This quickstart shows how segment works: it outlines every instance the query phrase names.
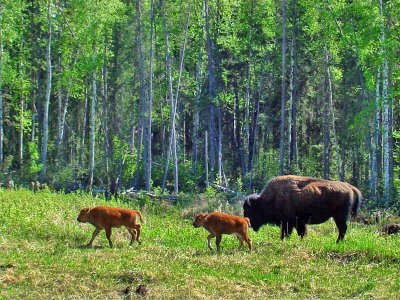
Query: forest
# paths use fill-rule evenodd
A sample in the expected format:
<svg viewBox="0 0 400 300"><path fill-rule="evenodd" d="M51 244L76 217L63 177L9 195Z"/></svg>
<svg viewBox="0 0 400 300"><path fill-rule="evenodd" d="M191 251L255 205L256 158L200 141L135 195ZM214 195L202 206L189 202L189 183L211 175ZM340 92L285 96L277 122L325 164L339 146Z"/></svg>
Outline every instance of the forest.
<svg viewBox="0 0 400 300"><path fill-rule="evenodd" d="M394 0L178 0L85 0L1 0L0 5L0 157L2 182L10 180L23 187L37 180L57 190L100 189L113 192L130 188L164 194L203 192L218 187L244 193L260 191L271 176L294 174L348 181L361 189L369 207L396 205L400 188L400 132L399 128L400 70L400 0Z"/></svg>

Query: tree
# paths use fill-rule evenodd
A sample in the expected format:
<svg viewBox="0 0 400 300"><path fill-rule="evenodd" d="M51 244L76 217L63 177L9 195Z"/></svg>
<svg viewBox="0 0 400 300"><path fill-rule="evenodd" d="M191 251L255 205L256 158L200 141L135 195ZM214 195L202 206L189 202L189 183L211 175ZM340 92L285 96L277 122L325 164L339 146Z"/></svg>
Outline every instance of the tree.
<svg viewBox="0 0 400 300"><path fill-rule="evenodd" d="M286 100L286 50L287 46L286 33L286 0L282 0L282 45L281 56L282 60L281 73L282 71L281 78L281 116L280 135L279 158L279 175L284 175L284 159L285 145L284 140L285 134L285 122Z"/></svg>
<svg viewBox="0 0 400 300"><path fill-rule="evenodd" d="M52 4L50 0L47 0L47 7L48 11L47 15L48 37L46 51L47 72L46 93L44 105L43 120L43 135L42 146L41 161L42 165L41 176L41 181L46 181L47 156L49 130L48 126L49 118L49 109L51 93L52 83L52 74L51 51L52 29L51 23L52 11Z"/></svg>

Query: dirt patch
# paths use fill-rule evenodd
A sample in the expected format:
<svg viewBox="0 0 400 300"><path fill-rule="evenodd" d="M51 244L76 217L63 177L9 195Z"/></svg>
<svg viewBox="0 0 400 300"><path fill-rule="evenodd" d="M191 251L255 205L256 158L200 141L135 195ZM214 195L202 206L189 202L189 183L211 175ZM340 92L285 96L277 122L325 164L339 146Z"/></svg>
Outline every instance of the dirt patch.
<svg viewBox="0 0 400 300"><path fill-rule="evenodd" d="M130 284L137 283L141 283L144 279L143 275L141 273L131 271L133 272L126 272L121 275L117 276L117 280L122 283Z"/></svg>
<svg viewBox="0 0 400 300"><path fill-rule="evenodd" d="M130 295L134 294L145 297L148 293L148 288L144 283L149 281L144 278L143 273L132 271L128 272L126 272L118 276L117 277L118 282L122 283L127 286L121 291L123 296L123 297L127 297Z"/></svg>
<svg viewBox="0 0 400 300"><path fill-rule="evenodd" d="M361 259L362 255L361 253L357 252L345 253L331 252L327 254L327 258L336 262L345 264L348 263L356 261Z"/></svg>
<svg viewBox="0 0 400 300"><path fill-rule="evenodd" d="M3 265L4 264L0 265L0 271L5 271L3 270L11 269L15 267L13 264L5 264Z"/></svg>
<svg viewBox="0 0 400 300"><path fill-rule="evenodd" d="M137 295L144 296L146 296L148 292L147 286L142 284L140 284L136 289L135 291Z"/></svg>

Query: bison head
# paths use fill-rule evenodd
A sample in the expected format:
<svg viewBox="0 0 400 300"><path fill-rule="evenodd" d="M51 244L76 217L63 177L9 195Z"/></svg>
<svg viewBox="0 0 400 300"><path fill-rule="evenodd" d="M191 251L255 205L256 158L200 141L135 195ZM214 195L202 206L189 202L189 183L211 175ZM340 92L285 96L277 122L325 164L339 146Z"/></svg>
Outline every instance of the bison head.
<svg viewBox="0 0 400 300"><path fill-rule="evenodd" d="M260 196L256 194L254 194L247 197L243 205L244 215L244 217L250 218L250 222L252 227L255 231L258 231L261 226L265 224L265 221L264 210Z"/></svg>
<svg viewBox="0 0 400 300"><path fill-rule="evenodd" d="M89 221L89 218L88 213L90 210L90 208L82 208L77 218L77 221L82 222L84 223Z"/></svg>
<svg viewBox="0 0 400 300"><path fill-rule="evenodd" d="M206 213L199 213L196 217L193 223L193 226L196 228L200 227L204 225L205 217L206 219L207 215Z"/></svg>

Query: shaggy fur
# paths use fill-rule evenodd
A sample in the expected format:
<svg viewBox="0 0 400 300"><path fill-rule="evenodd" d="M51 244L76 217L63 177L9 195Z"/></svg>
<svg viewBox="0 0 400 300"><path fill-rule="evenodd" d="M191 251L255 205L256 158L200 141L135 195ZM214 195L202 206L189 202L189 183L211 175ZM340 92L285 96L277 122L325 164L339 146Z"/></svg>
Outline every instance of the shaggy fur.
<svg viewBox="0 0 400 300"><path fill-rule="evenodd" d="M386 234L388 235L392 234L396 234L400 232L400 224L390 223L391 224L386 224L386 225L382 227L381 231Z"/></svg>
<svg viewBox="0 0 400 300"><path fill-rule="evenodd" d="M125 226L131 235L131 239L130 244L132 245L135 239L141 245L140 235L141 225L136 223L137 215L143 224L143 219L141 214L139 211L123 208L118 208L106 206L97 206L93 208L83 208L78 216L77 221L85 223L89 223L96 227L95 231L93 232L92 237L87 246L91 247L94 240L101 230L104 229L109 242L109 246L112 247L113 245L111 238L111 231L112 227L118 227Z"/></svg>
<svg viewBox="0 0 400 300"><path fill-rule="evenodd" d="M208 214L204 213L201 213L197 215L192 225L197 228L199 227L203 227L211 233L208 236L208 246L212 251L211 243L211 239L216 236L216 242L217 250L220 251L220 243L222 238L222 234L235 234L240 242L240 248L242 248L244 240L246 242L250 251L252 248L252 244L251 240L248 235L248 228L250 225L250 219L219 212L213 212Z"/></svg>
<svg viewBox="0 0 400 300"><path fill-rule="evenodd" d="M288 236L292 233L294 227L298 233L302 238L306 233L306 224L319 224L324 222L333 217L339 232L337 243L344 238L347 228L347 222L349 215L355 216L359 209L362 197L361 193L358 189L346 182L334 181L292 175L276 177L270 180L260 195L255 194L248 196L243 206L245 216L249 218L253 228L256 232L264 224L273 224L281 226L281 239Z"/></svg>

